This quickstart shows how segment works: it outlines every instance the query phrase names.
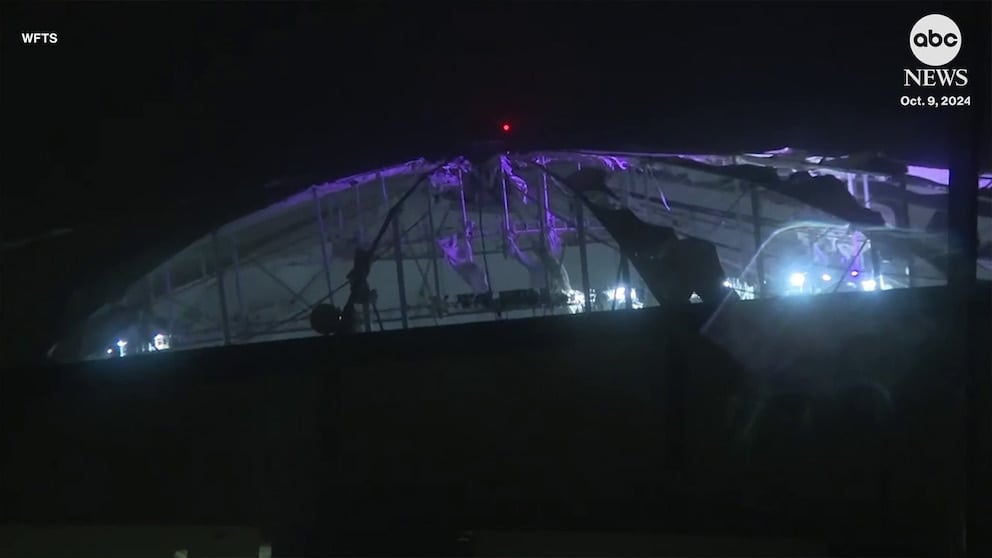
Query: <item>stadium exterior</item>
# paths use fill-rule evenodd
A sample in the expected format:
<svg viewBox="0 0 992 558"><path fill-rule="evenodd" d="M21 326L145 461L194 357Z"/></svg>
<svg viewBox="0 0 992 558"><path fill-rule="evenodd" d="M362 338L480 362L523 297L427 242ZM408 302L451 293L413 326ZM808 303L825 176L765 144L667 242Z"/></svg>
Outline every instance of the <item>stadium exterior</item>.
<svg viewBox="0 0 992 558"><path fill-rule="evenodd" d="M70 331L76 342L55 344L49 356L64 361L128 356L161 351L261 342L318 335L311 326L311 312L318 304L342 304L348 293L347 277L357 248L368 246L389 211L424 173L431 174L407 199L378 246L369 279L375 298L360 312L363 331L425 327L550 314L633 309L657 304L610 236L557 178L590 166L607 170L611 192L643 221L673 228L681 235L702 238L716 245L729 284L744 298L941 285L946 280L930 259L883 252L872 247L871 234L823 211L720 169L749 166L773 169L781 178L799 172L840 178L858 204L882 215L886 227L947 248L938 226L947 207L947 170L899 164L890 169L856 157L826 157L789 149L763 153L726 155L692 155L582 151L505 154L490 159L481 170L462 157L450 162L415 160L312 186L270 206L217 228L151 269ZM979 227L988 231L992 175L982 174L978 186L983 192ZM979 277L992 277L988 260L979 262Z"/></svg>

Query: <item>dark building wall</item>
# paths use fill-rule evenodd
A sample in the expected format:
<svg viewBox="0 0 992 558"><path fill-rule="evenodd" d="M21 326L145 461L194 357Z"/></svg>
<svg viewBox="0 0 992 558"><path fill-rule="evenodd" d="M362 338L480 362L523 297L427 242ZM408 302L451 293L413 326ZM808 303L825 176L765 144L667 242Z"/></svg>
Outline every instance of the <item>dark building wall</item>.
<svg viewBox="0 0 992 558"><path fill-rule="evenodd" d="M944 291L921 289L740 303L707 320L711 308L699 305L328 338L156 355L3 376L2 513L8 521L55 524L70 522L252 525L276 535L317 523L348 531L419 526L453 531L475 527L611 528L732 529L719 517L782 518L804 525L875 521L923 529L945 519L961 460L957 370ZM990 307L987 291L975 303Z"/></svg>

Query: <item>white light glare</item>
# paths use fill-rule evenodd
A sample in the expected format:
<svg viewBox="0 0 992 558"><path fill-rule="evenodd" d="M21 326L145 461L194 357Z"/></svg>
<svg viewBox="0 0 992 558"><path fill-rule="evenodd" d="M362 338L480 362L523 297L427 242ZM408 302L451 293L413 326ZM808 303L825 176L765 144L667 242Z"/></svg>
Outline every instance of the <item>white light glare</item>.
<svg viewBox="0 0 992 558"><path fill-rule="evenodd" d="M119 356L123 357L124 355L125 357L125 348L127 345L127 341L122 339L116 342L116 345L119 349Z"/></svg>
<svg viewBox="0 0 992 558"><path fill-rule="evenodd" d="M823 275L822 273L821 279L825 282L830 282L832 279L831 275L824 273Z"/></svg>
<svg viewBox="0 0 992 558"><path fill-rule="evenodd" d="M876 281L871 279L866 280L862 281L861 285L864 291L874 291L877 287Z"/></svg>
<svg viewBox="0 0 992 558"><path fill-rule="evenodd" d="M806 279L806 275L803 273L792 273L789 280L791 287L801 288L805 283Z"/></svg>
<svg viewBox="0 0 992 558"><path fill-rule="evenodd" d="M618 301L616 302L624 301L627 290L625 286L618 286L614 288L606 290L605 293L609 301ZM636 289L630 288L629 295L632 309L638 309L643 308L643 302L638 300Z"/></svg>
<svg viewBox="0 0 992 558"><path fill-rule="evenodd" d="M155 350L165 350L170 348L169 340L167 336L161 333L158 334L153 337L153 345Z"/></svg>
<svg viewBox="0 0 992 558"><path fill-rule="evenodd" d="M585 297L581 291L575 290L571 290L567 292L568 299L567 303L570 313L575 314L583 311L585 306Z"/></svg>
<svg viewBox="0 0 992 558"><path fill-rule="evenodd" d="M624 300L626 292L626 287L622 286L618 286L612 289L606 291L607 296L610 301L617 300ZM636 289L631 289L630 294L631 300L636 300Z"/></svg>
<svg viewBox="0 0 992 558"><path fill-rule="evenodd" d="M755 291L754 286L747 283L738 278L731 277L724 281L723 286L727 288L731 288L735 290L739 298L743 300L755 299Z"/></svg>

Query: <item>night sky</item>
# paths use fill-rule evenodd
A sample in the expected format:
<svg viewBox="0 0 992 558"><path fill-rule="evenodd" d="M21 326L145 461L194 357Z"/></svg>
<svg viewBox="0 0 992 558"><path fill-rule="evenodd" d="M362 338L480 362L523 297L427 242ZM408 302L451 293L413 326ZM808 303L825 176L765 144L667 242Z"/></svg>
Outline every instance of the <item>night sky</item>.
<svg viewBox="0 0 992 558"><path fill-rule="evenodd" d="M530 140L550 148L655 149L691 151L768 149L788 145L835 152L880 151L920 162L945 163L948 151L948 112L901 108L902 68L919 66L908 49L908 30L920 16L938 11L961 24L966 52L970 33L990 33L989 19L969 25L963 4L894 2L768 2L622 3L618 2L416 3L417 11L401 3L286 3L180 3L6 4L1 5L0 91L4 136L0 225L4 242L64 227L75 232L3 254L2 315L6 355L35 354L49 339L69 293L97 280L110 268L150 249L171 250L210 226L252 210L275 194L263 185L287 177L328 179L454 148L461 142L490 135L505 118ZM57 45L23 45L19 36L23 31L54 31L60 35ZM971 70L973 79L989 74L987 67Z"/></svg>

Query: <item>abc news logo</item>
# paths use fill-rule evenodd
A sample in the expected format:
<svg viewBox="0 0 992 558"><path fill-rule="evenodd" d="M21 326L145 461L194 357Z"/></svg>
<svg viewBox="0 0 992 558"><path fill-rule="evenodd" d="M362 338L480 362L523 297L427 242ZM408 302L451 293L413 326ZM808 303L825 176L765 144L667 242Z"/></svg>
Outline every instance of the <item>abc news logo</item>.
<svg viewBox="0 0 992 558"><path fill-rule="evenodd" d="M968 69L956 68L942 68L957 57L961 47L962 39L960 30L955 22L948 17L940 14L930 14L917 21L910 33L910 48L915 58L931 68L913 69L904 69L904 87L918 86L923 87L965 87L968 83Z"/></svg>

